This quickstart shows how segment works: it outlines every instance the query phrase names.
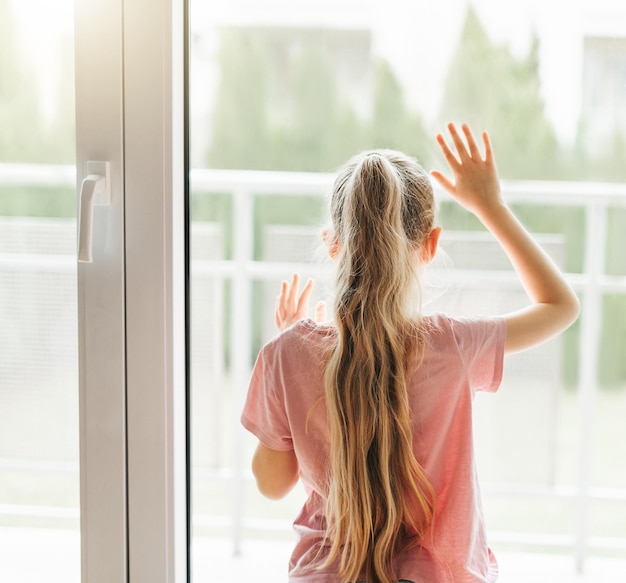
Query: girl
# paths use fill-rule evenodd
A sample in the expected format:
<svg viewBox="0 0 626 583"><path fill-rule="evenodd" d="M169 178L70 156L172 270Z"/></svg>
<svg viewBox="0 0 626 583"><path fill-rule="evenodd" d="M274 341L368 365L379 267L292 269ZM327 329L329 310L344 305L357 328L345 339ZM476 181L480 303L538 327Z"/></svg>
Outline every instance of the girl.
<svg viewBox="0 0 626 583"><path fill-rule="evenodd" d="M398 152L383 150L364 153L350 160L337 176L331 199L333 234L326 243L337 266L334 324L320 324L306 318L311 280L298 296L298 278L283 284L276 308L276 323L283 332L262 349L255 366L241 423L260 439L251 465L260 491L269 498L283 498L300 479L309 497L294 524L298 539L290 563L290 582L383 583L402 581L421 583L493 582L497 577L497 563L486 543L472 443L471 408L475 391L495 391L500 384L504 354L530 348L560 333L578 317L578 299L549 258L543 253L502 200L494 158L487 133L483 133L484 157L467 125L461 126L464 139L453 124L448 124L452 148L440 134L436 137L453 177L434 171L431 176L462 206L476 215L506 251L531 302L525 310L495 318L456 319L442 315L424 316L419 314L419 274L435 255L441 229L435 226L434 198L429 178L414 160Z"/></svg>

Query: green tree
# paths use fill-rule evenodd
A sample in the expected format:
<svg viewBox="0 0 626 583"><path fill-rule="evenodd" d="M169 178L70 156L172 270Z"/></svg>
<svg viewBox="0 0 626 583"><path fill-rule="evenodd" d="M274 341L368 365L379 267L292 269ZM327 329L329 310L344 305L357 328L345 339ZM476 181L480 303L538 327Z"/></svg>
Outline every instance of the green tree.
<svg viewBox="0 0 626 583"><path fill-rule="evenodd" d="M416 157L421 163L426 164L430 163L430 143L432 139L427 132L422 119L407 108L402 89L388 61L381 60L375 65L373 112L370 134L371 147L396 149Z"/></svg>
<svg viewBox="0 0 626 583"><path fill-rule="evenodd" d="M618 129L614 134L612 140L606 140L602 142L602 147L590 151L590 139L586 120L582 116L578 123L575 139L573 144L565 153L566 172L569 180L587 181L585 180L598 181L625 180L626 176L626 169L624 163L623 138Z"/></svg>
<svg viewBox="0 0 626 583"><path fill-rule="evenodd" d="M332 171L356 150L364 148L366 141L363 125L349 105L340 99L328 55L317 45L306 47L298 56L289 58L279 66L271 60L271 46L265 35L239 31L230 31L223 36L220 58L221 77L213 118L212 143L207 161L211 167L299 171Z"/></svg>
<svg viewBox="0 0 626 583"><path fill-rule="evenodd" d="M239 31L230 31L223 34L220 55L220 82L213 114L212 140L208 157L209 166L216 168L234 168L267 169L267 146L268 140L266 60L265 46L252 36Z"/></svg>
<svg viewBox="0 0 626 583"><path fill-rule="evenodd" d="M358 152L365 150L371 146L368 140L368 129L363 121L348 103L340 103L335 113L332 130L331 138L326 146L328 152L329 164L326 169L329 171L334 171L341 165Z"/></svg>
<svg viewBox="0 0 626 583"><path fill-rule="evenodd" d="M616 128L611 137L603 142L602 147L592 155L587 157L584 179L622 182L626 181L626 137L620 129Z"/></svg>
<svg viewBox="0 0 626 583"><path fill-rule="evenodd" d="M289 51L277 52L265 34L230 30L223 38L220 56L221 79L213 117L213 139L208 158L209 166L221 168L240 168L297 171L333 171L355 153L365 149L383 147L403 150L425 163L430 162L431 140L420 117L407 109L401 86L387 61L373 63L371 115L368 120L360 118L352 105L339 91L331 56L324 48L323 40L310 42L295 54Z"/></svg>
<svg viewBox="0 0 626 583"><path fill-rule="evenodd" d="M293 63L290 77L291 83L288 89L291 96L288 124L277 137L273 144L277 158L273 161L276 168L304 171L333 171L357 151L366 148L366 137L363 123L358 117L349 103L345 102L339 93L330 57L319 47L309 47Z"/></svg>
<svg viewBox="0 0 626 583"><path fill-rule="evenodd" d="M458 47L448 74L441 111L442 120L468 121L476 130L487 129L497 149L499 169L504 178L544 179L557 178L562 175L560 148L553 129L546 117L541 92L539 73L539 39L533 34L530 50L526 58L516 59L507 47L492 44L474 9L470 5L462 30Z"/></svg>
<svg viewBox="0 0 626 583"><path fill-rule="evenodd" d="M310 171L328 170L333 164L328 147L333 138L333 125L337 115L338 105L336 84L328 60L321 50L310 48L305 50L289 67L290 73L287 77L291 82L287 87L288 99L285 100L287 110L282 117L282 122L274 123L271 145L273 167L287 170Z"/></svg>

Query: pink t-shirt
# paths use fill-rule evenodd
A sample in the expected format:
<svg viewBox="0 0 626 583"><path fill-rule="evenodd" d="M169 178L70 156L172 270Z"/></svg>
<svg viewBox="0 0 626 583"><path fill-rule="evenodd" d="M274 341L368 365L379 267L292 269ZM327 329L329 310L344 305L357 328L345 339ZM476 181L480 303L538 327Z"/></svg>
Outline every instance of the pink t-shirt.
<svg viewBox="0 0 626 583"><path fill-rule="evenodd" d="M430 316L430 330L427 336L424 359L410 378L408 388L413 426L413 445L416 458L423 467L436 493L436 511L432 531L427 533L420 546L400 554L394 559L395 577L421 583L490 583L497 580L497 563L487 544L484 526L479 485L476 472L472 433L472 401L476 391L496 391L501 381L506 331L504 320L500 318L455 319L442 315ZM329 444L323 381L326 350L337 332L333 326L315 324L312 320L302 320L280 334L263 348L257 359L242 417L242 424L269 448L284 451L294 449L298 460L301 480L309 497L293 525L299 538L290 561L289 581L301 583L338 583L336 565L320 570L314 568L321 563L318 550L324 535L324 479L326 475Z"/></svg>

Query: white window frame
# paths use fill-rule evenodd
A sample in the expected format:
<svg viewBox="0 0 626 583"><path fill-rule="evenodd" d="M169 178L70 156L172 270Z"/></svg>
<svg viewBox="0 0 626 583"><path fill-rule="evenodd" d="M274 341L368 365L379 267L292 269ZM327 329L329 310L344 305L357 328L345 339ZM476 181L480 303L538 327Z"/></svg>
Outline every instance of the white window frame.
<svg viewBox="0 0 626 583"><path fill-rule="evenodd" d="M137 581L179 583L187 580L188 556L186 412L185 243L186 140L185 135L185 0L75 0L77 155L77 187L87 175L87 160L110 161L111 205L95 208L93 228L93 263L78 263L79 324L82 583Z"/></svg>

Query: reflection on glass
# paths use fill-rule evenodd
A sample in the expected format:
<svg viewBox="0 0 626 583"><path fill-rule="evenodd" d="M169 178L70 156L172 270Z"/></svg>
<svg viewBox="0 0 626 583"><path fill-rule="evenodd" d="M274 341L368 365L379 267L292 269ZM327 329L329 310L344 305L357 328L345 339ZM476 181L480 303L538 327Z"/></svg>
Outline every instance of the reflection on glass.
<svg viewBox="0 0 626 583"><path fill-rule="evenodd" d="M78 582L80 578L77 347L75 247L74 137L72 0L50 3L34 0L0 0L0 217L0 433L0 546L2 550L0 581Z"/></svg>
<svg viewBox="0 0 626 583"><path fill-rule="evenodd" d="M427 4L398 0L387 2L234 1L220 5L191 0L192 287L192 418L194 571L198 578L232 582L248 575L284 580L291 537L289 526L304 497L298 490L280 504L261 499L247 471L253 444L239 427L238 416L251 365L259 347L273 335L273 304L278 285L294 268L316 279L315 299L326 299L331 270L320 251L320 234L326 223L326 199L332 172L353 153L372 147L397 148L417 157L425 167L442 167L433 137L446 121L469 121L475 130L489 129L497 152L499 170L520 217L563 269L576 276L582 298L593 312L562 337L540 349L508 359L505 383L497 398L479 400L476 416L476 437L491 543L523 571L524 553L537 550L573 553L575 547L624 559L626 474L611 461L625 436L617 411L623 411L626 371L621 353L626 322L623 252L625 244L626 23L626 9L620 2L542 3L448 0ZM473 217L442 199L439 219L444 228L443 253L428 280L428 309L457 313L495 313L514 309L525 301L521 290L506 283L510 267ZM591 277L611 276L605 287L590 287ZM450 266L468 271L463 281L450 276ZM589 536L603 537L600 551L590 543ZM577 26L563 27L563 9ZM609 207L596 206L600 196L607 196ZM613 488L611 496L588 488ZM591 455L580 445L593 439ZM232 559L233 550L242 553L242 561Z"/></svg>

